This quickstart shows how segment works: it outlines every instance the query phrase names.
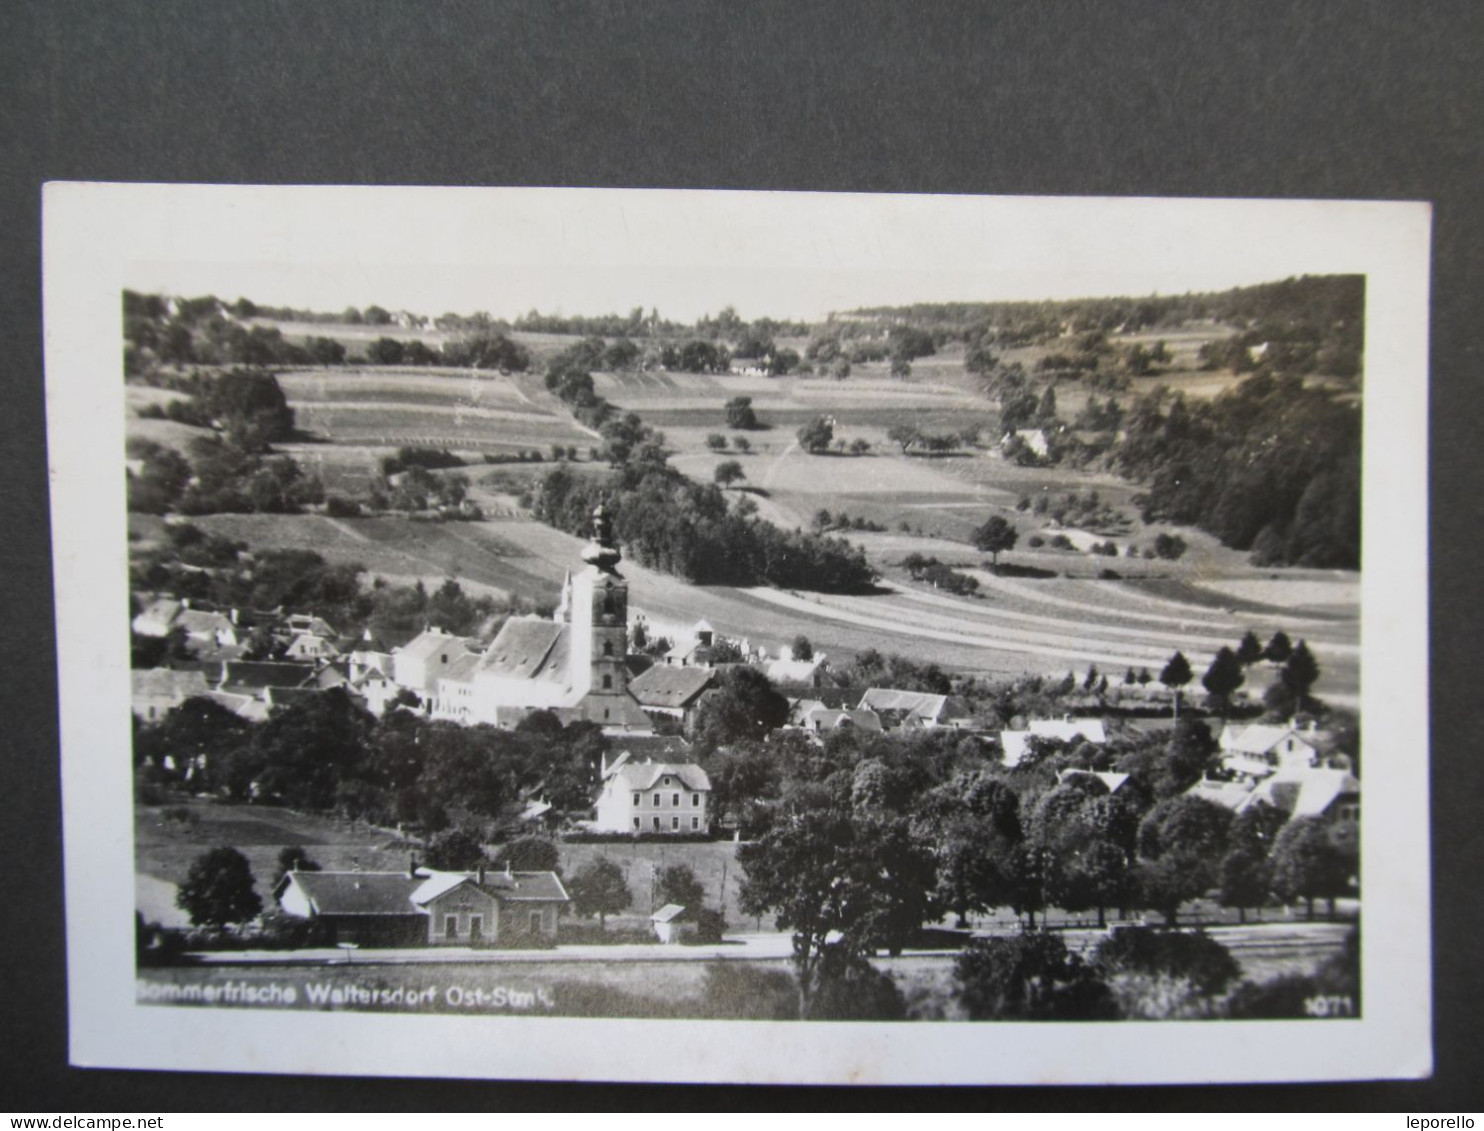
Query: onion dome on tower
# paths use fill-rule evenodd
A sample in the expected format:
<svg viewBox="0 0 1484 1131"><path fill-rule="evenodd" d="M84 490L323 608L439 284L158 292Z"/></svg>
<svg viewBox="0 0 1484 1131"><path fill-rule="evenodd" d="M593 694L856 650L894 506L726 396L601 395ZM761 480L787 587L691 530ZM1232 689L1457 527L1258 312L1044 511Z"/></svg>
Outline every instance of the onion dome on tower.
<svg viewBox="0 0 1484 1131"><path fill-rule="evenodd" d="M604 504L600 502L593 512L592 540L582 549L581 556L584 561L607 573L616 573L621 553L613 537L611 518Z"/></svg>

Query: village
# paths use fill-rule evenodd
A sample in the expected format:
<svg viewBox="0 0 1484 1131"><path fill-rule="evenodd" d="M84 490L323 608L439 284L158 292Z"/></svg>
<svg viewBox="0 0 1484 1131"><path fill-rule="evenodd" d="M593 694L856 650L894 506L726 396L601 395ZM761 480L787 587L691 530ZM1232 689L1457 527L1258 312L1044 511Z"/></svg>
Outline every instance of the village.
<svg viewBox="0 0 1484 1131"><path fill-rule="evenodd" d="M126 293L138 960L144 984L204 985L289 964L329 968L543 969L557 1013L732 1016L760 997L789 1018L1297 1016L1332 998L1358 1009L1360 762L1352 529L1302 523L1350 481L1317 463L1309 488L1264 496L1267 478L1234 484L1210 465L1205 429L1242 452L1238 421L1323 432L1325 459L1343 459L1355 429L1352 291L1344 279L1251 290L1278 312L1307 303L1334 320L1213 319L1205 300L1068 302L1057 319L1029 303L986 309L992 323L960 325L889 311L850 313L816 327L723 315L683 327L650 317L503 324L372 310L331 315ZM1212 524L1192 526L1167 464L1217 500ZM572 979L594 962L600 989Z"/></svg>

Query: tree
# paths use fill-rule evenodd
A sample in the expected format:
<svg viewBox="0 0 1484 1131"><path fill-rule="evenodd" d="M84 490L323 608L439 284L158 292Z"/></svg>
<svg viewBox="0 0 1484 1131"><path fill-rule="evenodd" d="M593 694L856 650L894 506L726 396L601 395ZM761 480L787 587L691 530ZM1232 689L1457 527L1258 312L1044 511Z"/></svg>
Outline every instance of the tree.
<svg viewBox="0 0 1484 1131"><path fill-rule="evenodd" d="M1302 898L1306 901L1308 918L1313 919L1313 903L1316 898L1327 898L1331 903L1347 889L1350 870L1347 860L1330 840L1326 823L1320 817L1305 817L1291 820L1278 836L1271 855L1273 892L1286 901Z"/></svg>
<svg viewBox="0 0 1484 1131"><path fill-rule="evenodd" d="M737 460L727 460L717 465L714 470L713 477L716 484L724 489L729 487L738 481L746 478L745 471Z"/></svg>
<svg viewBox="0 0 1484 1131"><path fill-rule="evenodd" d="M1129 926L1099 944L1095 956L1096 965L1110 975L1125 973L1165 977L1186 981L1196 993L1207 996L1220 995L1241 976L1240 966L1227 948L1201 931L1186 933L1141 926Z"/></svg>
<svg viewBox="0 0 1484 1131"><path fill-rule="evenodd" d="M1224 645L1217 652L1202 679L1202 685L1219 706L1221 712L1224 716L1230 704L1231 695L1246 681L1243 666L1237 654Z"/></svg>
<svg viewBox="0 0 1484 1131"><path fill-rule="evenodd" d="M1182 688L1193 679L1193 672L1188 661L1180 651L1176 651L1162 670L1159 679L1161 683L1174 690L1174 716L1178 718Z"/></svg>
<svg viewBox="0 0 1484 1131"><path fill-rule="evenodd" d="M1293 694L1300 710L1305 708L1310 690L1319 677L1320 671L1317 661L1302 638L1294 648L1280 674L1280 680Z"/></svg>
<svg viewBox="0 0 1484 1131"><path fill-rule="evenodd" d="M812 421L797 430L797 438L801 447L810 454L817 454L828 450L833 439L833 420L824 416L817 416Z"/></svg>
<svg viewBox="0 0 1484 1131"><path fill-rule="evenodd" d="M321 866L309 857L305 849L298 845L284 848L279 853L277 862L279 876L295 871L306 872L317 872L321 870Z"/></svg>
<svg viewBox="0 0 1484 1131"><path fill-rule="evenodd" d="M806 661L812 659L814 654L812 644L807 636L799 634L794 639L791 645L791 654L793 659Z"/></svg>
<svg viewBox="0 0 1484 1131"><path fill-rule="evenodd" d="M513 839L499 849L495 857L496 866L506 866L516 871L548 871L560 873L560 852L557 844L549 838L536 835L527 835Z"/></svg>
<svg viewBox="0 0 1484 1131"><path fill-rule="evenodd" d="M575 911L582 916L598 915L600 919L600 930L606 930L606 915L623 912L632 904L631 894L622 869L607 856L598 856L573 875L566 886L573 901Z"/></svg>
<svg viewBox="0 0 1484 1131"><path fill-rule="evenodd" d="M1263 658L1274 664L1285 664L1292 653L1293 648L1289 637L1282 630L1278 630L1272 637L1264 650Z"/></svg>
<svg viewBox="0 0 1484 1131"><path fill-rule="evenodd" d="M750 397L740 396L727 401L724 408L726 422L728 427L737 430L755 430L760 426Z"/></svg>
<svg viewBox="0 0 1484 1131"><path fill-rule="evenodd" d="M1233 822L1228 839L1229 847L1219 869L1220 890L1219 899L1223 906L1238 908L1240 921L1244 922L1247 907L1260 907L1266 902L1272 886L1272 870L1270 856L1276 839L1286 819L1286 815L1274 806L1264 803L1248 806Z"/></svg>
<svg viewBox="0 0 1484 1131"><path fill-rule="evenodd" d="M664 868L657 874L656 903L660 906L675 904L685 908L688 918L693 919L704 904L704 889L691 868L683 863Z"/></svg>
<svg viewBox="0 0 1484 1131"><path fill-rule="evenodd" d="M243 923L256 917L262 910L262 902L254 887L254 877L246 857L236 849L224 846L213 849L200 856L192 863L185 881L176 893L176 906L188 913L193 924L224 928L233 923Z"/></svg>
<svg viewBox="0 0 1484 1131"><path fill-rule="evenodd" d="M371 364L393 366L401 364L404 359L405 350L402 341L386 337L381 337L367 347L367 359Z"/></svg>
<svg viewBox="0 0 1484 1131"><path fill-rule="evenodd" d="M1094 968L1069 951L1060 938L1045 932L1026 932L1016 936L972 940L955 962L954 970L961 1003L972 1020L1109 1020L1117 1015L1113 996Z"/></svg>
<svg viewBox="0 0 1484 1131"><path fill-rule="evenodd" d="M1018 532L1015 525L1000 515L992 515L985 523L973 532L973 545L982 552L991 552L993 565L997 568L998 554L1013 549L1018 539Z"/></svg>
<svg viewBox="0 0 1484 1131"><path fill-rule="evenodd" d="M467 871L472 870L487 862L481 839L466 829L454 828L440 833L431 838L427 845L426 862L430 868L451 871Z"/></svg>
<svg viewBox="0 0 1484 1131"><path fill-rule="evenodd" d="M908 448L917 438L919 434L918 428L914 425L905 422L892 425L887 431L887 438L900 446L901 450L905 454Z"/></svg>
<svg viewBox="0 0 1484 1131"><path fill-rule="evenodd" d="M1187 544L1181 536L1160 532L1154 540L1154 550L1157 557L1166 560L1176 560L1184 554L1187 548Z"/></svg>
<svg viewBox="0 0 1484 1131"><path fill-rule="evenodd" d="M1215 885L1217 868L1225 853L1232 813L1217 804L1195 796L1181 795L1161 802L1146 814L1138 830L1138 849L1141 859L1138 871L1138 880L1145 904L1161 912L1170 926L1176 923L1180 904L1200 896Z"/></svg>
<svg viewBox="0 0 1484 1131"><path fill-rule="evenodd" d="M714 693L703 699L696 720L696 741L706 750L744 739L757 739L786 723L789 709L788 700L778 692L764 674L749 666L738 666L725 671L719 679Z"/></svg>
<svg viewBox="0 0 1484 1131"><path fill-rule="evenodd" d="M709 449L715 451L721 451L726 449L728 441L725 435L718 433L711 433L706 438L706 444Z"/></svg>
<svg viewBox="0 0 1484 1131"><path fill-rule="evenodd" d="M1249 667L1264 657L1263 646L1254 632L1249 629L1240 640L1235 655L1244 667Z"/></svg>
<svg viewBox="0 0 1484 1131"><path fill-rule="evenodd" d="M787 798L777 819L762 837L741 847L737 856L746 873L740 901L744 914L759 916L772 911L779 928L792 931L792 945L802 1016L810 1016L811 1003L834 962L846 963L878 945L896 946L904 920L923 913L929 904L927 891L915 890L925 877L920 868L926 847L915 846L900 822L882 822L877 815L855 812L826 786L807 784Z"/></svg>
<svg viewBox="0 0 1484 1131"><path fill-rule="evenodd" d="M732 447L739 453L744 455L750 453L751 449L751 442L744 436L740 436L732 438Z"/></svg>

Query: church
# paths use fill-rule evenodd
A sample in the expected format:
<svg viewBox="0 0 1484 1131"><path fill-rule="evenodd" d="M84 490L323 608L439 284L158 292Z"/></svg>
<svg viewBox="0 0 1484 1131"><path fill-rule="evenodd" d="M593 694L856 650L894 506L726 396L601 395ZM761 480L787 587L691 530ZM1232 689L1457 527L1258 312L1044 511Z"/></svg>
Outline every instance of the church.
<svg viewBox="0 0 1484 1131"><path fill-rule="evenodd" d="M483 723L510 728L532 710L550 710L565 723L590 720L608 731L635 734L653 733L653 724L630 691L626 658L628 638L628 585L618 569L621 556L605 506L599 505L593 513L592 537L581 553L583 567L566 578L558 608L550 619L536 616L510 617L487 648L432 628L395 652L394 683L417 693L430 707L430 716L470 725Z"/></svg>

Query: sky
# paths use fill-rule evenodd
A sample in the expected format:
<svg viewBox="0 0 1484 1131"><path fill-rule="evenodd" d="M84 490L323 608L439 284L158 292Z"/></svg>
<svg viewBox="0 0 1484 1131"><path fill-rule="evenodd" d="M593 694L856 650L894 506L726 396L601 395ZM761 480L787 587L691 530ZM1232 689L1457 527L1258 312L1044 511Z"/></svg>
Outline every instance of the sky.
<svg viewBox="0 0 1484 1131"><path fill-rule="evenodd" d="M1326 232L1336 210L1372 208L1364 203L1065 198L1020 198L642 190L337 188L222 186L116 186L155 193L145 220L155 228L130 242L150 251L129 263L126 284L140 290L219 297L327 311L372 304L429 315L483 311L506 319L531 310L592 315L646 307L683 322L733 305L743 317L818 319L830 312L871 305L1186 293L1351 269L1360 260Z"/></svg>

